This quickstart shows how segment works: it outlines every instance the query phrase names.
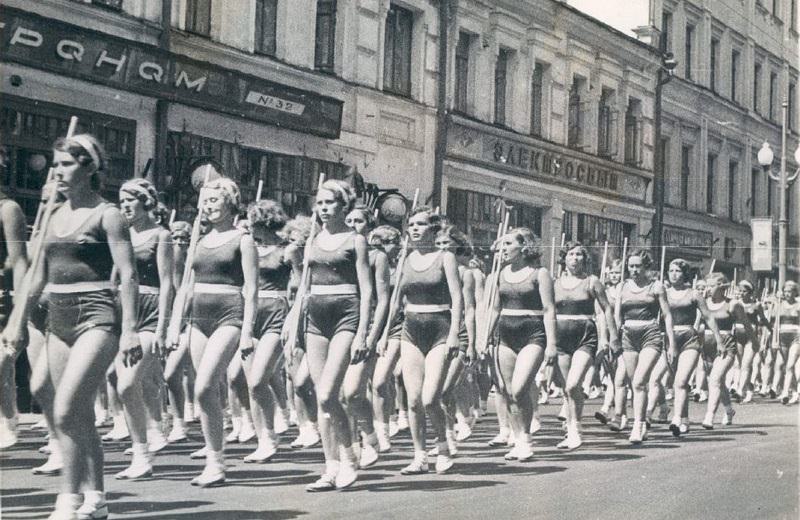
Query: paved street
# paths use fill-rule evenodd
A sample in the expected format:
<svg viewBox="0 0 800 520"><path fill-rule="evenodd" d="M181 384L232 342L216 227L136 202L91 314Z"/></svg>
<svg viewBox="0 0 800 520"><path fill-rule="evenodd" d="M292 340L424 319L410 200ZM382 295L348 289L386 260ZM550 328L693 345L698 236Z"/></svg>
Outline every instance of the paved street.
<svg viewBox="0 0 800 520"><path fill-rule="evenodd" d="M322 466L320 449L299 452L281 451L272 463L260 466L244 465L240 458L254 447L234 445L227 452L230 465L226 487L199 491L187 482L201 470L201 464L185 456L199 446L199 430L194 426L192 442L168 448L157 459L157 478L151 481L122 484L110 476L126 465L122 442L107 445L107 481L113 518L130 519L158 518L203 520L211 519L414 518L567 518L571 519L618 518L790 519L798 517L798 408L762 403L739 406L734 425L709 432L699 428L701 408L695 404L692 417L697 425L688 436L676 441L663 426L656 426L650 441L640 448L631 447L625 438L600 429L594 419L586 418L585 445L577 452L563 453L554 448L559 436L555 404L544 407L545 428L536 437L538 449L535 460L529 463L506 463L502 457L504 449L486 449L486 442L497 432L493 415L479 424L473 437L464 444L452 474L404 477L397 474L410 460L410 440L407 436L397 439L397 449L364 473L351 491L309 495L302 488L315 479ZM2 518L15 519L47 518L60 480L56 477L34 477L29 469L45 459L35 451L43 442L42 434L25 431L21 444L2 454ZM600 403L594 400L586 409L592 413Z"/></svg>

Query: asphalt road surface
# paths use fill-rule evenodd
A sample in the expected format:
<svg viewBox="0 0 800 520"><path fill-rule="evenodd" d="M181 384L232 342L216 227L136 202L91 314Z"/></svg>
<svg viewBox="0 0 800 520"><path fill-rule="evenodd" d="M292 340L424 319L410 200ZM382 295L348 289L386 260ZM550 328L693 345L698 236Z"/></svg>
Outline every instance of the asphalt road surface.
<svg viewBox="0 0 800 520"><path fill-rule="evenodd" d="M106 444L106 480L112 519L177 519L204 520L350 518L474 519L541 518L588 519L798 519L798 408L763 401L738 406L734 425L704 431L699 425L705 406L693 405L691 433L675 440L664 425L655 425L649 440L639 448L629 445L626 435L610 433L589 416L600 404L591 400L586 409L583 447L571 453L554 449L561 436L556 403L543 407L544 428L536 437L536 458L529 463L505 462L503 448L488 448L486 444L497 432L493 414L482 420L469 440L463 443L451 474L402 477L398 471L411 461L410 440L407 434L394 438L395 449L371 468L363 472L350 490L318 494L305 493L304 486L315 480L323 466L320 448L301 451L281 450L271 462L263 465L246 465L240 461L256 444L227 446L228 482L224 487L202 490L190 486L188 481L202 470L202 462L188 459L188 454L200 446L199 426L193 425L190 442L170 446L157 457L154 480L122 483L112 477L127 465L124 443ZM21 443L0 455L3 519L45 519L52 507L61 478L31 475L30 468L45 461L35 450L44 443L43 435L21 426ZM297 430L293 429L285 437L287 445Z"/></svg>

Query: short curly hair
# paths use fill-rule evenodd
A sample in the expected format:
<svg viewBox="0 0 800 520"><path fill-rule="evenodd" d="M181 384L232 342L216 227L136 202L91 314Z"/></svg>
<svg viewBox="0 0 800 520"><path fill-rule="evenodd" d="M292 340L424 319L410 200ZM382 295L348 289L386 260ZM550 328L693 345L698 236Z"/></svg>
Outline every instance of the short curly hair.
<svg viewBox="0 0 800 520"><path fill-rule="evenodd" d="M308 216L299 215L288 221L280 233L280 234L286 241L291 240L293 235L296 237L297 245L301 247L304 246L310 234L312 225L312 218Z"/></svg>
<svg viewBox="0 0 800 520"><path fill-rule="evenodd" d="M262 227L271 232L275 232L279 231L285 227L289 219L282 207L278 202L270 199L263 199L249 204L247 211L247 218L250 222L251 228L254 229L258 227Z"/></svg>
<svg viewBox="0 0 800 520"><path fill-rule="evenodd" d="M671 266L674 265L678 267L681 270L683 282L687 282L691 277L692 266L685 260L681 258L678 258L671 261L669 265Z"/></svg>
<svg viewBox="0 0 800 520"><path fill-rule="evenodd" d="M653 260L651 254L648 250L644 249L639 249L628 255L628 259L635 256L641 259L643 269L650 270L653 264Z"/></svg>
<svg viewBox="0 0 800 520"><path fill-rule="evenodd" d="M456 226L448 224L437 232L436 237L448 237L452 244L450 251L458 257L471 256L473 251L472 245L466 235L457 228Z"/></svg>
<svg viewBox="0 0 800 520"><path fill-rule="evenodd" d="M521 253L526 260L531 261L538 261L541 257L541 242L534 232L528 228L524 227L519 227L508 232L507 234L515 239L522 247Z"/></svg>
<svg viewBox="0 0 800 520"><path fill-rule="evenodd" d="M226 202L231 208L233 213L238 213L241 202L241 196L239 188L236 182L229 178L225 177L221 177L211 181L203 186L203 190L217 190L221 192Z"/></svg>
<svg viewBox="0 0 800 520"><path fill-rule="evenodd" d="M146 179L142 178L134 178L123 183L119 190L120 194L125 193L134 197L142 203L146 211L152 211L156 209L158 204L158 196L157 191L153 183Z"/></svg>
<svg viewBox="0 0 800 520"><path fill-rule="evenodd" d="M584 257L584 269L589 273L592 263L592 257L588 247L579 241L569 241L559 252L559 264L563 266L565 263L566 257L568 252L574 249L580 249Z"/></svg>
<svg viewBox="0 0 800 520"><path fill-rule="evenodd" d="M330 191L334 196L335 200L339 202L345 214L350 212L355 206L357 196L354 189L347 183L343 181L334 179L331 179L324 182L320 188L320 190Z"/></svg>
<svg viewBox="0 0 800 520"><path fill-rule="evenodd" d="M387 225L381 225L371 231L368 237L368 242L370 246L376 247L380 247L387 243L400 243L401 233L395 227Z"/></svg>
<svg viewBox="0 0 800 520"><path fill-rule="evenodd" d="M358 211L363 217L365 221L367 230L371 231L375 229L377 222L373 210L366 206L362 204L356 204L352 210L348 214Z"/></svg>

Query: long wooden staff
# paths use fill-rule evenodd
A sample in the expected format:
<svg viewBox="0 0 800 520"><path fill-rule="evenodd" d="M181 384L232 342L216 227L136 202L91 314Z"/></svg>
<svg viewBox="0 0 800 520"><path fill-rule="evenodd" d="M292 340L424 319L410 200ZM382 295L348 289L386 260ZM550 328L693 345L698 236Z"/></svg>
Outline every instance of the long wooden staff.
<svg viewBox="0 0 800 520"><path fill-rule="evenodd" d="M663 288L664 280L665 267L666 255L666 245L662 245L661 255L660 262L660 268L659 279ZM671 377L674 377L674 371L673 367L669 361L667 354L667 344L666 333L663 341L665 342L664 347L662 350L662 354L665 360L668 369L670 373ZM659 308L657 319L657 323L661 323L661 311ZM666 295L666 289L664 289L665 293Z"/></svg>
<svg viewBox="0 0 800 520"><path fill-rule="evenodd" d="M503 266L504 244L502 237L507 234L510 222L510 211L507 210L502 225L502 232L500 235L501 239L497 246L493 263L494 272L492 274L491 282L488 288L488 292L485 296L488 312L493 312L498 294L500 272ZM498 343L494 347L493 363L497 378L497 386L499 391L506 395L506 385L499 364L499 342L495 342ZM491 335L493 331L487 326L483 332L483 345L488 345Z"/></svg>
<svg viewBox="0 0 800 520"><path fill-rule="evenodd" d="M305 316L307 309L307 299L310 292L310 252L315 238L319 231L316 214L312 212L312 218L310 231L304 249L302 269L299 286L295 298L295 305L298 305L295 318L295 322L291 323L291 327L287 343L284 347L287 356L291 356L304 335L304 328L306 320ZM320 173L318 181L317 193L322 190L322 186L325 181L325 173ZM291 361L291 357L286 357Z"/></svg>
<svg viewBox="0 0 800 520"><path fill-rule="evenodd" d="M24 312L31 294L34 273L36 273L43 257L47 231L55 206L58 194L52 185L54 178L54 168L50 166L43 189L48 191L46 203L39 204L31 236L33 240L31 258L31 262L20 287L15 290L16 294L15 301L22 305L15 305L8 320L8 324L16 328L16 337L21 337L26 325L23 321L20 314ZM71 116L66 138L70 139L76 131L78 120L77 116Z"/></svg>
<svg viewBox="0 0 800 520"><path fill-rule="evenodd" d="M605 289L606 269L607 269L608 249L608 241L606 240L604 244L604 247L601 264L600 279L602 285ZM607 375L611 378L613 383L614 374L612 371L612 366L608 354L600 356L600 362Z"/></svg>
<svg viewBox="0 0 800 520"><path fill-rule="evenodd" d="M407 235L403 240L399 254L397 264L395 270L395 281L390 298L389 310L383 332L381 338L382 343L387 341L390 329L399 309L400 301L400 286L402 275L403 267L408 254L409 244L410 239ZM419 196L419 187L415 191L411 209L412 213L417 207Z"/></svg>
<svg viewBox="0 0 800 520"><path fill-rule="evenodd" d="M627 257L628 241L628 237L625 237L623 241L623 250L621 270L621 276L619 286L619 288L615 302L614 314L617 325L621 333L622 326L621 321L622 316L621 309L622 290L623 290L625 280Z"/></svg>

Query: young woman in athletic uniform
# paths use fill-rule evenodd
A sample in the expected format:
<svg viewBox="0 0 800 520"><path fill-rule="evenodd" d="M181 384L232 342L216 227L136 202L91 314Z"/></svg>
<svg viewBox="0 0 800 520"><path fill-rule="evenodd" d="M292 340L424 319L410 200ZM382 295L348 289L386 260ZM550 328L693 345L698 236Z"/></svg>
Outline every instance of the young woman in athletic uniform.
<svg viewBox="0 0 800 520"><path fill-rule="evenodd" d="M194 284L191 302L190 354L196 373L195 392L200 408L206 464L202 474L192 480L191 484L203 487L218 485L225 481L225 469L223 453L223 409L220 400L219 386L224 381L225 371L236 351L252 349L252 335L256 304L258 276L257 252L252 237L241 232L233 223L241 200L238 187L231 179L220 178L207 184L201 189L202 209L209 223L209 231L198 242L193 261ZM174 309L168 343L174 347L178 345L183 309Z"/></svg>
<svg viewBox="0 0 800 520"><path fill-rule="evenodd" d="M540 265L541 253L537 237L527 228L518 228L501 238L504 249L504 266L499 273L498 296L487 320L488 331L493 331L497 325L499 334L499 344L497 350L497 363L500 373L494 376L502 381L509 409L508 417L515 441L513 449L504 457L508 460L528 461L534 456L530 430L535 405L530 390L531 385L546 355L553 361L556 357L556 333L553 283L548 270ZM479 349L484 352L489 346L480 343Z"/></svg>
<svg viewBox="0 0 800 520"><path fill-rule="evenodd" d="M318 406L314 386L310 376L305 351L302 347L304 338L299 338L296 345L289 345L285 340L289 333L284 331L281 336L284 343L284 353L288 379L292 387L291 391L297 413L299 435L289 444L293 448L308 448L316 445L321 441L318 428L317 415ZM300 250L304 251L311 229L312 221L310 217L300 215L289 221L282 232L289 243ZM293 275L290 280L289 291L289 300L291 305L295 304L294 295L300 283L300 275ZM293 273L302 272L302 264L296 265L292 263ZM285 322L286 328L292 326L291 313Z"/></svg>
<svg viewBox="0 0 800 520"><path fill-rule="evenodd" d="M659 311L664 320L667 345L671 354L675 353L675 341L671 313L663 285L659 280L651 280L650 273L652 262L649 252L640 249L629 256L627 265L629 276L622 285L619 296L621 301L623 358L628 376L632 383L633 393L634 421L630 438L631 443L639 444L647 437L647 426L644 421L647 402L647 390L650 374L660 356L663 347L659 321Z"/></svg>
<svg viewBox="0 0 800 520"><path fill-rule="evenodd" d="M15 287L20 288L28 266L25 244L25 218L19 205L0 190L0 250L0 333L3 331L12 308L11 290ZM16 407L15 352L3 350L0 354L0 422L0 450L13 446L17 441L16 429L18 420Z"/></svg>
<svg viewBox="0 0 800 520"><path fill-rule="evenodd" d="M49 293L47 352L51 377L55 390L53 413L57 435L64 457L64 483L51 519L100 518L108 515L103 484L103 453L94 424L94 397L118 349L127 365L134 365L141 361L143 355L136 326L138 287L133 250L127 225L119 210L100 197L98 176L106 164L103 152L95 138L86 133L57 141L54 146L53 168L57 189L67 200L55 212L45 233L45 256L33 276L33 287L28 302L18 302L22 307L21 318L26 320L43 290ZM112 267L118 271L121 284L118 299L111 281ZM5 337L5 343L16 344L20 337Z"/></svg>
<svg viewBox="0 0 800 520"><path fill-rule="evenodd" d="M708 397L707 384L707 374L705 368L705 357L701 354L694 372L694 388L692 397L695 402L707 402ZM714 348L711 344L713 341L713 334L705 326L705 322L698 318L697 329L698 333L703 344L703 351ZM705 279L699 279L694 283L696 291L707 301L708 293Z"/></svg>
<svg viewBox="0 0 800 520"><path fill-rule="evenodd" d="M395 395L395 384L394 371L400 356L400 338L403 321L402 310L398 309L387 334L385 338L381 337L377 345L377 357L372 381L373 397L373 410L375 430L377 437L379 452L386 452L391 449L390 436L390 418L394 411ZM390 270L390 285L388 289L389 296L393 293L398 274L396 269L400 247L400 232L392 226L384 225L373 230L369 237L370 246L380 250L386 255Z"/></svg>
<svg viewBox="0 0 800 520"><path fill-rule="evenodd" d="M740 371L737 388L730 393L739 401L747 402L751 401L753 392L751 380L753 373L754 360L760 349L761 338L759 333L762 327L768 324L762 304L754 298L754 287L748 280L742 280L737 285L737 297L742 303L756 335L757 342L753 343L743 333L743 328L737 324L735 332L735 339L742 348Z"/></svg>
<svg viewBox="0 0 800 520"><path fill-rule="evenodd" d="M390 268L388 256L381 248L370 247L368 252L370 271L373 285L371 326L367 338L368 353L366 359L351 363L347 370L343 384L343 397L347 413L351 420L354 445L359 445L358 433L359 428L363 434L363 446L361 446L359 466L363 469L374 464L378 459L379 448L371 403L367 396L368 384L372 379L376 362L375 349L382 334L389 310L390 288ZM367 207L356 207L346 216L346 225L365 238L375 226L375 219L372 212Z"/></svg>
<svg viewBox="0 0 800 520"><path fill-rule="evenodd" d="M358 461L352 443L353 438L349 420L340 400L343 379L350 364L363 362L368 356L370 347L367 343L372 285L366 240L347 226L345 219L354 206L356 195L350 186L341 181L329 180L324 183L316 196L315 213L323 225L320 232L306 248L310 278L307 303L306 355L308 366L317 393L319 425L327 467L321 478L307 487L307 491L325 491L350 487L357 478Z"/></svg>
<svg viewBox="0 0 800 520"><path fill-rule="evenodd" d="M428 472L427 453L425 449L425 412L427 411L439 442L436 469L440 474L448 471L453 464L446 438L446 425L441 396L450 359L458 355L460 346L459 333L463 308L463 301L456 258L452 253L435 249L434 242L441 225L438 216L433 215L430 209L422 207L415 210L407 222L411 250L404 265L400 286L401 296L405 301L404 313L405 317L401 339L401 359L403 379L408 395L409 415L414 451L414 461L400 472L404 474L419 474Z"/></svg>
<svg viewBox="0 0 800 520"><path fill-rule="evenodd" d="M118 354L115 362L117 381L117 391L123 406L133 444L131 466L116 474L117 479L137 479L152 475L151 453L157 452L167 444L161 429L161 406L159 381L164 378L160 363L160 352L165 343L167 315L172 303L173 287L173 249L170 232L155 222L151 214L157 203L157 193L153 184L144 179L132 179L122 185L119 196L121 212L129 224L139 280L139 294L137 327L144 356L141 362L129 367Z"/></svg>
<svg viewBox="0 0 800 520"><path fill-rule="evenodd" d="M465 370L476 360L475 337L475 282L472 271L467 267L472 254L472 247L467 237L454 226L443 222L443 226L435 238L435 245L438 250L453 252L458 263L459 275L464 305L464 313L459 331L460 355L451 359L442 389L442 400L444 407L446 422L446 440L450 448L450 455L454 457L457 453L456 431L456 420L468 427L465 415L469 413L463 389ZM434 447L428 455L438 455L438 447Z"/></svg>
<svg viewBox="0 0 800 520"><path fill-rule="evenodd" d="M258 304L253 336L256 343L253 351L243 351L243 359L250 395L251 411L258 438L258 448L244 458L245 462L264 463L276 453L278 446L278 437L275 431L275 421L276 399L270 382L279 370L283 352L280 342L280 335L288 310L288 287L294 268L296 276L300 276L301 256L299 248L288 244L276 234L285 226L288 219L280 205L273 200L261 200L251 204L247 212L252 234L257 245L258 257Z"/></svg>
<svg viewBox="0 0 800 520"><path fill-rule="evenodd" d="M564 274L555 280L554 287L556 318L558 322L556 337L557 358L559 370L566 381L564 398L567 405L567 434L565 439L556 446L560 449L576 449L582 445L580 426L584 399L582 383L586 372L593 362L598 346L598 337L608 331L610 347L616 355L621 350L613 309L609 304L605 294L605 289L597 276L590 274L589 269L590 258L588 250L581 244L576 242L567 245L561 252L565 269ZM597 323L594 317L599 313L604 315L604 321Z"/></svg>
<svg viewBox="0 0 800 520"><path fill-rule="evenodd" d="M594 413L595 418L602 424L608 424L613 431L619 431L625 428L628 419L625 412L628 384L624 363L617 358L616 362L609 363L607 367L612 372L606 374L606 386L603 403L600 410ZM619 292L623 266L621 259L615 259L609 265L606 280L606 296L611 307L615 309L615 303ZM599 352L604 352L608 348L609 336L607 328L598 345ZM615 409L615 414L612 421L608 416L612 405Z"/></svg>
<svg viewBox="0 0 800 520"><path fill-rule="evenodd" d="M781 402L788 405L790 401L790 390L800 382L800 302L798 302L798 284L793 281L787 281L784 285L780 300L777 307L777 311L780 315L780 329L776 331L779 335L779 347L782 355L785 360L784 370L783 391L780 396Z"/></svg>
<svg viewBox="0 0 800 520"><path fill-rule="evenodd" d="M734 338L735 324L742 324L743 332L751 341L755 341L755 333L751 326L743 305L740 301L732 300L725 295L728 285L728 278L723 273L712 273L706 277L707 287L709 294L706 304L710 313L714 318L720 333L721 342L715 342L711 345L706 341L705 357L713 359L711 370L707 375L708 380L709 394L706 415L701 426L707 429L713 429L713 419L719 404L722 403L725 409L725 414L722 421L723 425L731 424L735 412L732 406L729 392L725 384L726 376L734 362L736 355L736 342ZM715 352L708 348L713 345Z"/></svg>
<svg viewBox="0 0 800 520"><path fill-rule="evenodd" d="M718 343L722 342L716 320L710 314L703 295L692 288L690 284L690 265L684 259L675 259L669 264L668 275L670 286L666 292L672 315L677 359L673 358L671 362L675 368L674 387L673 417L669 427L675 438L689 432L689 416L688 412L689 394L689 382L702 350L702 340L695 326L699 314Z"/></svg>

